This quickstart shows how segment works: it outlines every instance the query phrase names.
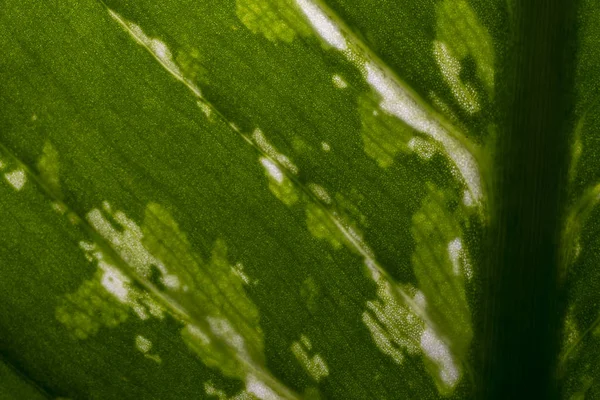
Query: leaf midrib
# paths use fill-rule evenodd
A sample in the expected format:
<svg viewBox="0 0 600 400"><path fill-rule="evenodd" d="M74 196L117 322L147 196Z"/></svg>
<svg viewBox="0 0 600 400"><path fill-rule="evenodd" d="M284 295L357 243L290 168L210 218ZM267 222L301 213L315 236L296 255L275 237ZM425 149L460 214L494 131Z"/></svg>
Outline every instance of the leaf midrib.
<svg viewBox="0 0 600 400"><path fill-rule="evenodd" d="M557 360L561 310L558 276L560 259L558 247L562 228L564 189L567 182L568 142L570 127L564 120L571 108L570 39L573 34L568 28L573 19L574 3L567 0L523 1L514 16L515 24L512 32L514 43L514 59L509 59L503 82L512 82L500 104L505 107L504 121L507 131L498 138L496 206L488 239L486 269L485 306L481 308L484 331L482 346L484 371L479 387L483 397L496 399L519 398L559 398L558 382L553 378Z"/></svg>

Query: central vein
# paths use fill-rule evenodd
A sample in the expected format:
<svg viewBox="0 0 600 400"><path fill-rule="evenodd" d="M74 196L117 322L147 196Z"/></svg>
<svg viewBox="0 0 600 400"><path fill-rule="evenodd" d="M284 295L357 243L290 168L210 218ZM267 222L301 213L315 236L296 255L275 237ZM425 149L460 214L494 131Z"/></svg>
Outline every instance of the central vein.
<svg viewBox="0 0 600 400"><path fill-rule="evenodd" d="M512 28L515 42L514 57L506 61L512 68L507 69L502 81L514 83L507 87L507 96L504 103L506 132L500 137L497 160L497 213L493 219L487 255L486 278L486 306L482 309L484 378L479 387L484 398L504 399L531 398L549 399L556 395L553 378L557 347L559 308L557 284L558 260L557 247L561 217L560 202L567 176L568 135L564 122L568 107L568 61L565 57L569 42L566 28L572 5L568 0L540 0L520 3Z"/></svg>

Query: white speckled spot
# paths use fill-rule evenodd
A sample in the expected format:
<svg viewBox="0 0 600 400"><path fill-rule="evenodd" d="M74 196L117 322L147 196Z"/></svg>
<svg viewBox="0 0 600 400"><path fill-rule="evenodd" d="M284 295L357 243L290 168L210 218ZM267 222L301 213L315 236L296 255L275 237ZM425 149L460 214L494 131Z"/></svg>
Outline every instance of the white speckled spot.
<svg viewBox="0 0 600 400"><path fill-rule="evenodd" d="M298 361L313 379L318 382L329 375L329 369L322 357L318 353L311 357L308 352L312 349L312 344L307 336L301 335L300 341L293 342L291 349L292 352Z"/></svg>
<svg viewBox="0 0 600 400"><path fill-rule="evenodd" d="M412 137L408 143L408 147L416 153L420 157L427 160L431 158L435 153L436 149L434 145L423 139L419 137Z"/></svg>
<svg viewBox="0 0 600 400"><path fill-rule="evenodd" d="M331 197L326 190L326 189L319 185L313 183L309 183L308 187L314 195L322 201L327 204L331 204L332 200Z"/></svg>
<svg viewBox="0 0 600 400"><path fill-rule="evenodd" d="M453 273L458 276L461 272L460 263L460 259L463 247L462 246L462 242L460 238L453 239L448 245L448 252L453 268Z"/></svg>
<svg viewBox="0 0 600 400"><path fill-rule="evenodd" d="M261 156L260 161L261 163L265 169L265 170L276 182L281 183L282 183L284 179L284 175L283 173L277 165L269 159Z"/></svg>
<svg viewBox="0 0 600 400"><path fill-rule="evenodd" d="M137 335L135 339L136 347L139 351L143 353L147 353L151 350L152 346L152 342L148 339L140 335Z"/></svg>
<svg viewBox="0 0 600 400"><path fill-rule="evenodd" d="M22 168L15 170L4 174L4 176L7 181L15 190L20 191L24 186L27 181L27 177L25 172Z"/></svg>
<svg viewBox="0 0 600 400"><path fill-rule="evenodd" d="M288 157L284 155L277 151L275 147L269 143L261 130L257 128L253 133L252 138L257 146L272 159L277 161L283 167L294 174L298 174L298 169L291 161Z"/></svg>
<svg viewBox="0 0 600 400"><path fill-rule="evenodd" d="M444 384L449 387L454 387L460 378L460 372L447 345L441 340L431 328L427 328L422 334L420 344L423 351L431 361L433 361L437 366L439 370L439 377Z"/></svg>
<svg viewBox="0 0 600 400"><path fill-rule="evenodd" d="M344 89L347 88L348 84L347 83L340 75L336 74L332 76L332 80L335 87L340 89Z"/></svg>

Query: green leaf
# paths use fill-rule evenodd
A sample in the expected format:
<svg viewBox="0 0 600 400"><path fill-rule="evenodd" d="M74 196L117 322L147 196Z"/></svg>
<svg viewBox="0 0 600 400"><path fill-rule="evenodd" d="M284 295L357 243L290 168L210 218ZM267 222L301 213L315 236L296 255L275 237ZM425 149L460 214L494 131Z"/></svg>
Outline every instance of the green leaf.
<svg viewBox="0 0 600 400"><path fill-rule="evenodd" d="M0 393L4 398L213 399L597 398L600 394L600 336L598 242L600 180L598 120L600 9L592 0L532 2L465 0L224 0L166 2L101 0L35 2L6 0L0 18L0 204Z"/></svg>

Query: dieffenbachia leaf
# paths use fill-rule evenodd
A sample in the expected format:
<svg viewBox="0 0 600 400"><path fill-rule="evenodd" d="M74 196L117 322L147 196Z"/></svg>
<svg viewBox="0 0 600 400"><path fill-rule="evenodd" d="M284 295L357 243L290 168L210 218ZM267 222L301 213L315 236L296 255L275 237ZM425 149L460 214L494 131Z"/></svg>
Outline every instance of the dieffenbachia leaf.
<svg viewBox="0 0 600 400"><path fill-rule="evenodd" d="M0 394L7 398L78 398L351 399L513 397L528 393L568 398L597 397L599 316L596 306L596 203L600 192L595 163L598 9L591 1L542 7L505 1L457 0L360 1L350 0L226 0L164 2L101 0L36 2L7 0L0 15L0 175L0 356ZM561 37L545 34L554 20L579 27ZM571 79L570 62L556 55L565 51L576 55Z"/></svg>

